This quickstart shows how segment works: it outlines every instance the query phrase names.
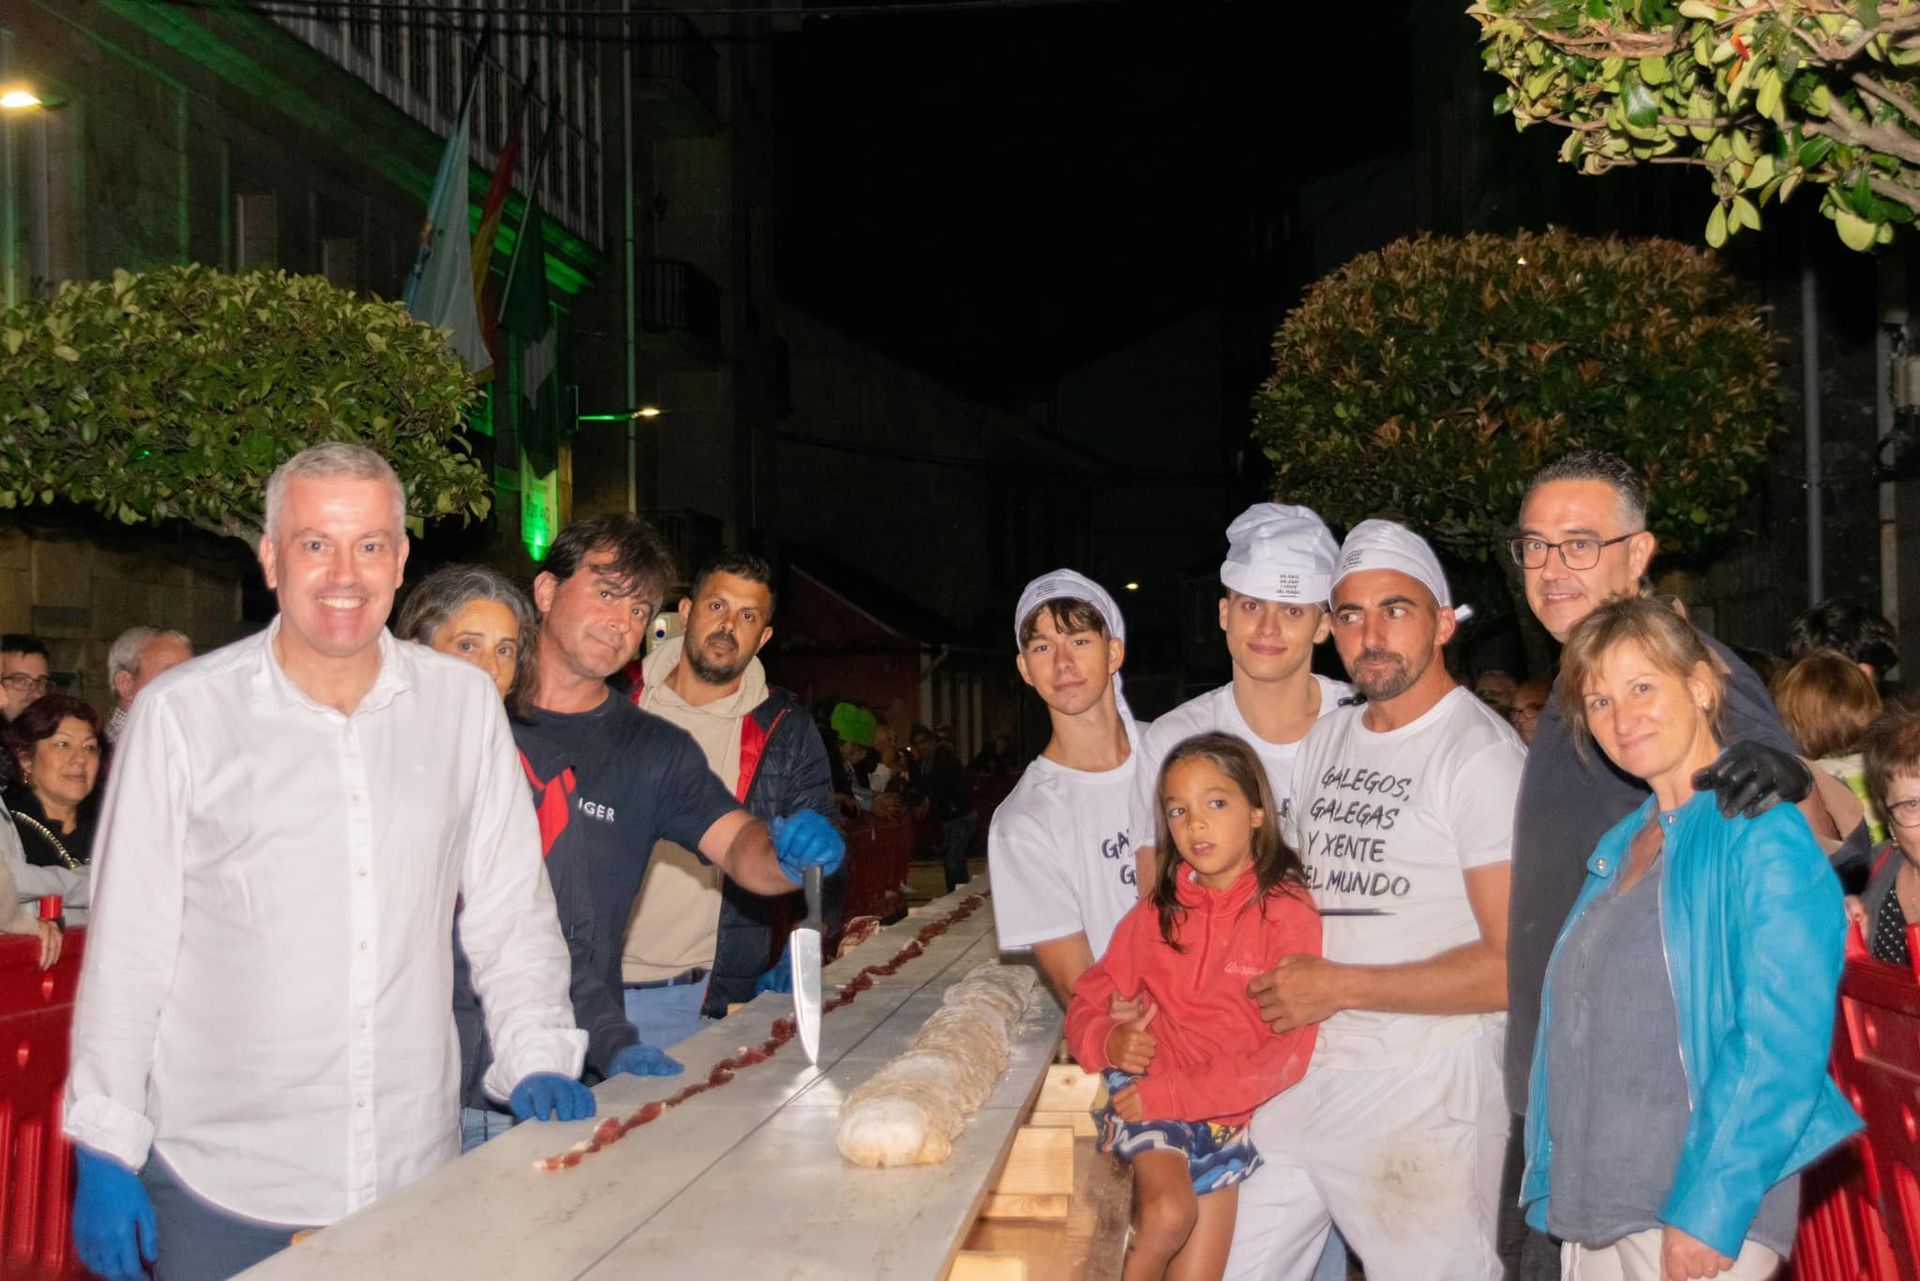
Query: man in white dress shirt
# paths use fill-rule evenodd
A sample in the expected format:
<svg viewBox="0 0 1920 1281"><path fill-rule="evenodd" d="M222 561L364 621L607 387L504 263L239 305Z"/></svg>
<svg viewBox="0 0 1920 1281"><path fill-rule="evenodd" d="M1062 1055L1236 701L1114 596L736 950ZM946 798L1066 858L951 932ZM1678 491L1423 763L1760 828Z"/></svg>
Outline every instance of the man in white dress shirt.
<svg viewBox="0 0 1920 1281"><path fill-rule="evenodd" d="M497 690L478 668L391 637L384 628L407 556L403 492L387 463L361 446L328 443L297 454L269 480L260 561L281 611L267 631L174 669L142 692L121 741L96 847L94 911L74 1020L64 1129L76 1145L75 1241L82 1262L112 1281L144 1277L143 1258L163 1281L230 1276L287 1245L295 1229L329 1224L428 1172L458 1152L457 1049L451 1014L451 926L456 897L463 899L462 935L496 1055L487 1086L523 1116L590 1116L593 1097L576 1081L585 1045L568 1003L568 958L541 860L537 826Z"/></svg>

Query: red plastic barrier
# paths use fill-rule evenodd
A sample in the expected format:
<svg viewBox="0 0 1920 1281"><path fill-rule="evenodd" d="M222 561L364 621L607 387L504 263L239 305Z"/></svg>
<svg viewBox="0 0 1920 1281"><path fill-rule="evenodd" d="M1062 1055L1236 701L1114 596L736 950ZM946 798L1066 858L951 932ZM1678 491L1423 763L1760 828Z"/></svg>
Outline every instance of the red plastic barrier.
<svg viewBox="0 0 1920 1281"><path fill-rule="evenodd" d="M914 846L913 825L906 819L883 820L866 816L852 822L846 830L848 883L842 920L870 914L885 922L896 920L906 908L906 884Z"/></svg>
<svg viewBox="0 0 1920 1281"><path fill-rule="evenodd" d="M900 918L906 911L906 884L914 846L913 825L909 819L877 819L865 814L848 822L844 829L848 883L840 919L843 923L861 915L871 915L888 924ZM799 923L804 908L799 893L783 896L775 903L770 922L768 967L776 963L792 929ZM826 941L826 959L830 961L838 941L837 933Z"/></svg>
<svg viewBox="0 0 1920 1281"><path fill-rule="evenodd" d="M69 1148L60 1131L61 1094L68 1069L71 1015L86 930L68 932L60 960L50 972L39 970L37 937L0 936L0 1275L11 1281L55 1281L89 1276L72 1258L68 1225L71 1192Z"/></svg>
<svg viewBox="0 0 1920 1281"><path fill-rule="evenodd" d="M1801 1222L1791 1269L1795 1281L1920 1281L1920 1123L1920 987L1914 973L1870 958L1856 930L1850 930L1835 1031L1831 1072L1839 1088L1866 1123L1866 1132L1811 1168L1803 1182ZM1910 930L1910 941L1920 956L1920 931Z"/></svg>

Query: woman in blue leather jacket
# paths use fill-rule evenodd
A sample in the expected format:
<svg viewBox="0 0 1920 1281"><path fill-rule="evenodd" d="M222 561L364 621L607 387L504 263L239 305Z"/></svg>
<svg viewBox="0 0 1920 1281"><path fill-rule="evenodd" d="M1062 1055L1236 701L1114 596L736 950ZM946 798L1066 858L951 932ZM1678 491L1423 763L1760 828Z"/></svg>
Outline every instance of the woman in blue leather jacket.
<svg viewBox="0 0 1920 1281"><path fill-rule="evenodd" d="M1521 1192L1530 1223L1563 1240L1563 1277L1663 1280L1715 1276L1743 1281L1772 1277L1791 1247L1798 1220L1798 1171L1860 1125L1826 1074L1845 929L1840 886L1799 811L1781 804L1755 817L1720 815L1711 791L1695 791L1693 780L1721 751L1715 725L1723 687L1719 664L1691 626L1661 603L1635 597L1603 604L1574 629L1561 659L1567 713L1618 768L1648 783L1650 800L1603 837L1588 864L1589 877L1556 945L1547 978L1526 1114L1527 1168Z"/></svg>

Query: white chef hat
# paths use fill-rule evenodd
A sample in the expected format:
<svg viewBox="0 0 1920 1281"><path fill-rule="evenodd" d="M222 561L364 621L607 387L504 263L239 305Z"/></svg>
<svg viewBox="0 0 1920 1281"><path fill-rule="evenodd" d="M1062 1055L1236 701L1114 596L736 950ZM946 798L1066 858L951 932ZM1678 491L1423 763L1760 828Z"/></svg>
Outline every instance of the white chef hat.
<svg viewBox="0 0 1920 1281"><path fill-rule="evenodd" d="M1124 642L1126 637L1124 620L1115 601L1101 586L1086 576L1072 569L1060 568L1042 575L1031 581L1021 593L1015 612L1014 624L1017 650L1022 646L1022 629L1027 619L1039 605L1049 600L1066 598L1084 601L1094 607L1101 615L1110 634Z"/></svg>
<svg viewBox="0 0 1920 1281"><path fill-rule="evenodd" d="M1382 569L1404 573L1426 586L1441 607L1453 609L1456 619L1462 622L1472 614L1471 606L1453 604L1445 574L1435 554L1425 539L1398 523L1381 519L1367 519L1353 528L1340 548L1335 582L1354 572Z"/></svg>
<svg viewBox="0 0 1920 1281"><path fill-rule="evenodd" d="M1318 515L1306 507L1260 502L1246 509L1228 528L1229 551L1219 573L1223 584L1236 592L1259 599L1291 603L1322 604L1329 599L1338 547L1328 528Z"/></svg>
<svg viewBox="0 0 1920 1281"><path fill-rule="evenodd" d="M1124 618L1112 596L1090 578L1072 569L1060 568L1035 578L1023 589L1016 606L1014 622L1017 652L1022 646L1021 630L1027 619L1045 602L1057 599L1072 599L1086 602L1099 612L1111 636L1124 642L1126 638ZM1112 681L1118 707L1130 741L1135 737L1134 719L1123 692L1121 676L1116 671Z"/></svg>

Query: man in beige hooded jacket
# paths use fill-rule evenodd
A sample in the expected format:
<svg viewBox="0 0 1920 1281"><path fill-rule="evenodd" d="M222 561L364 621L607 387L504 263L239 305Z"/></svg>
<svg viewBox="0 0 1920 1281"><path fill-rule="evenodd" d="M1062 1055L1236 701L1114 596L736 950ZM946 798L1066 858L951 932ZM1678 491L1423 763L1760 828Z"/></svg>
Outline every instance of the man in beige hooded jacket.
<svg viewBox="0 0 1920 1281"><path fill-rule="evenodd" d="M788 694L770 687L758 655L770 639L774 599L770 568L757 557L729 552L703 566L693 579L691 595L678 605L683 635L662 642L642 660L630 697L638 706L692 735L716 776L751 812L782 815L811 807L832 814L830 778L824 748L810 720ZM753 978L765 967L771 901L726 885L720 870L675 843L658 844L626 932L622 960L626 1012L646 1044L667 1048L700 1029L702 1011L722 1016L728 1003L751 998Z"/></svg>

